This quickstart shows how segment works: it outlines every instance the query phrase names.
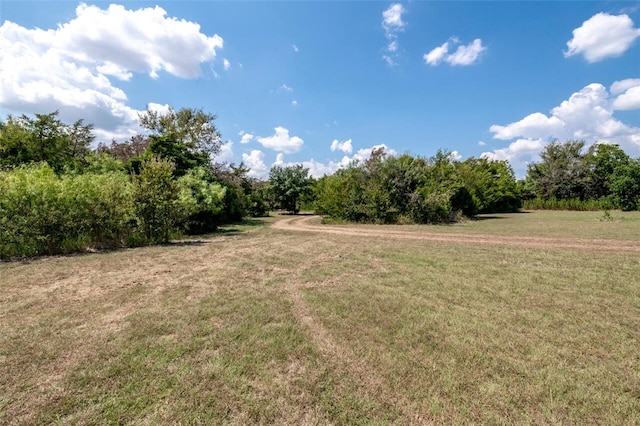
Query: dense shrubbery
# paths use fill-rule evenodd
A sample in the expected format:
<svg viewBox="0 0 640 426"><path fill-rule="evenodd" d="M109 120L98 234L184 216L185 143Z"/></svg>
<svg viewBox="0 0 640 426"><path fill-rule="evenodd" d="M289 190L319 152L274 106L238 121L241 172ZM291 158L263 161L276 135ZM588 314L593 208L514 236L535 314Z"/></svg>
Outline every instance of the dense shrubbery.
<svg viewBox="0 0 640 426"><path fill-rule="evenodd" d="M195 110L179 110L164 118L148 111L142 119L155 134L135 137L128 143L113 142L110 146L100 145L94 153L87 146L93 139L90 126L83 126L80 120L70 127L57 119L57 113L38 115L34 119L24 116L0 122L0 258L76 252L91 249L111 248L168 242L173 235L212 232L222 223L239 220L248 215L266 215L268 206L264 198L263 184L247 176L248 170L243 166L213 165L210 155L219 149L219 135L210 122L215 117ZM196 126L196 132L188 126Z"/></svg>
<svg viewBox="0 0 640 426"><path fill-rule="evenodd" d="M583 153L584 141L553 142L542 151L540 162L529 165L526 180L516 181L508 162L471 158L459 162L443 151L430 158L385 155L384 150L374 150L369 158L318 180L309 177L309 170L301 166L274 166L266 182L249 177L250 170L243 165L213 163L212 158L220 149L220 136L213 123L216 116L187 108L162 114L148 110L140 116L140 122L151 134L135 136L125 143L100 144L95 151L89 148L93 140L92 127L78 120L72 126L61 122L57 113L12 117L0 122L0 258L74 252L83 250L163 243L180 234L198 234L214 231L220 224L238 221L247 216L263 216L278 208L294 213L312 207L318 213L338 220L373 223L447 223L482 213L517 211L523 205L529 209L640 209L640 159L633 160L616 145L596 144Z"/></svg>
<svg viewBox="0 0 640 426"><path fill-rule="evenodd" d="M529 164L526 180L522 184L525 201L525 208L585 210L615 209L630 210L640 210L640 159L632 160L618 145L594 144L584 153L584 141L568 141L564 143L552 142L541 152L541 162Z"/></svg>
<svg viewBox="0 0 640 426"><path fill-rule="evenodd" d="M451 159L449 155L439 152L429 159L404 155L398 157L386 156L382 150L376 150L366 162L353 165L332 175L319 180L316 191L316 212L340 220L375 223L446 223L458 220L462 216L473 217L477 212L514 211L521 207L513 172L506 162L494 161L483 159L470 159L462 163Z"/></svg>

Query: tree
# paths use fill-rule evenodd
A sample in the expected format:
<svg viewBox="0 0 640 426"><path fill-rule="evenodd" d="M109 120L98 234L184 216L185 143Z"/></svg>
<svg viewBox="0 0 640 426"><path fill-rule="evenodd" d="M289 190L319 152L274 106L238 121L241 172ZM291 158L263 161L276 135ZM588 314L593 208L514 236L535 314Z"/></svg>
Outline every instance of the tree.
<svg viewBox="0 0 640 426"><path fill-rule="evenodd" d="M500 161L483 158L471 158L464 161L455 163L456 169L464 184L469 190L476 202L480 213L505 212L513 212L518 210L521 206L520 194L513 170L507 161Z"/></svg>
<svg viewBox="0 0 640 426"><path fill-rule="evenodd" d="M640 210L640 159L631 160L625 164L617 167L609 180L609 187L614 200L621 209L627 211L636 210Z"/></svg>
<svg viewBox="0 0 640 426"><path fill-rule="evenodd" d="M158 136L167 137L179 144L183 144L185 148L195 154L205 153L209 155L214 155L219 152L221 145L221 138L220 134L213 123L216 118L216 115L203 112L201 109L183 108L176 112L173 108L169 107L167 112L160 112L152 110L148 108L145 112L139 115L140 125L149 130Z"/></svg>
<svg viewBox="0 0 640 426"><path fill-rule="evenodd" d="M528 165L528 177L534 184L537 196L544 199L570 199L577 198L584 199L587 194L586 178L588 170L587 163L581 152L584 147L584 141L568 141L564 143L554 141L545 147L541 154L541 162Z"/></svg>
<svg viewBox="0 0 640 426"><path fill-rule="evenodd" d="M599 198L608 196L611 192L610 186L612 177L618 168L628 165L631 159L618 145L597 143L590 147L586 156L586 161L588 169L586 178L587 178L588 191L590 198Z"/></svg>
<svg viewBox="0 0 640 426"><path fill-rule="evenodd" d="M134 175L133 184L133 190L136 214L142 228L146 242L155 243L165 243L169 241L171 232L174 227L185 215L178 207L179 201L179 187L173 176L173 167L171 163L163 159L153 158L143 163L140 175Z"/></svg>
<svg viewBox="0 0 640 426"><path fill-rule="evenodd" d="M0 166L8 168L33 162L46 162L58 173L62 172L65 166L76 167L84 160L84 156L89 153L89 146L94 139L92 125L85 125L82 120L78 120L72 125L67 125L58 119L58 110L48 114L35 114L35 119L23 114L19 117L9 116L5 122L0 122Z"/></svg>
<svg viewBox="0 0 640 426"><path fill-rule="evenodd" d="M309 177L309 169L299 165L285 167L279 166L275 166L270 170L269 177L269 181L275 200L279 203L281 208L296 215L299 211L299 201L302 195L308 192L311 186L311 181Z"/></svg>

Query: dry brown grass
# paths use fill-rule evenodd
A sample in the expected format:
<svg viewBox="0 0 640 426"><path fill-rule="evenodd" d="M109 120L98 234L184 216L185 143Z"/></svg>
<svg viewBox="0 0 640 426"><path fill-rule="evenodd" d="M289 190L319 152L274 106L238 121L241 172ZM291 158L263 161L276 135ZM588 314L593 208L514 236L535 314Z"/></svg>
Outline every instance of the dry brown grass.
<svg viewBox="0 0 640 426"><path fill-rule="evenodd" d="M150 424L349 424L353 423L400 424L507 424L636 424L640 422L640 260L634 251L472 244L368 235L286 231L262 227L246 233L229 233L170 245L77 256L48 258L0 265L0 424L92 424L115 423ZM478 222L477 233L490 234L491 220ZM495 219L494 226L504 232L504 225ZM559 226L550 217L548 227Z"/></svg>

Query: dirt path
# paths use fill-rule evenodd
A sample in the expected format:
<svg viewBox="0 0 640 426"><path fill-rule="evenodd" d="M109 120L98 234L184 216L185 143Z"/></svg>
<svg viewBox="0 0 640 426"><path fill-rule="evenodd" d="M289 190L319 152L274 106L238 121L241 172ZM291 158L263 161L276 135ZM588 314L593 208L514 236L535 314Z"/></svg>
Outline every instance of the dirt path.
<svg viewBox="0 0 640 426"><path fill-rule="evenodd" d="M584 239L576 238L565 238L533 237L498 235L466 234L406 231L399 230L362 228L355 225L336 226L315 224L310 222L317 220L320 216L296 216L278 221L273 223L272 227L283 230L357 236L373 238L384 238L471 244L509 246L529 248L554 249L569 249L618 252L640 252L640 242L631 240Z"/></svg>

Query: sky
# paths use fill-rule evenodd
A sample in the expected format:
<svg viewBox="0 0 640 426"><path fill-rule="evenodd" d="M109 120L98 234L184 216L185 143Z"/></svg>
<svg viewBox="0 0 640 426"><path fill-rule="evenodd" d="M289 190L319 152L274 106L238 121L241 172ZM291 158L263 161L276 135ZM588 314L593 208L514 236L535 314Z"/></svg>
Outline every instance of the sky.
<svg viewBox="0 0 640 426"><path fill-rule="evenodd" d="M81 118L95 126L96 142L125 141L144 130L138 126L138 113L147 109L196 108L217 115L215 122L224 143L215 160L246 164L252 177L266 178L272 165L304 164L316 178L333 172L355 160L366 158L374 147L384 147L387 153L429 157L443 149L457 159L485 157L509 161L518 177L525 177L527 164L539 160L539 154L552 140L584 140L587 146L597 142L619 144L630 156L640 157L640 1L422 1L400 2L366 1L130 1L100 2L0 0L0 116L58 112L67 124Z"/></svg>

